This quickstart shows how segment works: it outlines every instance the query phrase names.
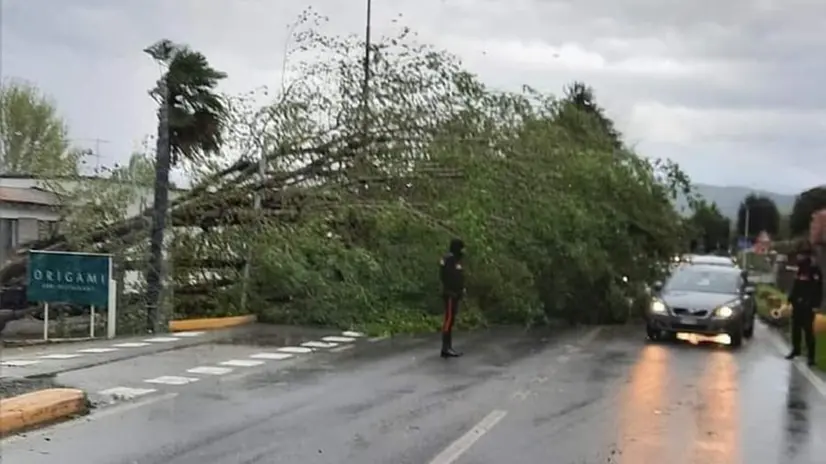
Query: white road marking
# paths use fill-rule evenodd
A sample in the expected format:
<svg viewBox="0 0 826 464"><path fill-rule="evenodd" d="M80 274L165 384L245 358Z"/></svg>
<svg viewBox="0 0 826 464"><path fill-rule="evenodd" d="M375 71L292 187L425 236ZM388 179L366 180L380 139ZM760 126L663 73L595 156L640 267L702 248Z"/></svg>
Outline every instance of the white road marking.
<svg viewBox="0 0 826 464"><path fill-rule="evenodd" d="M55 354L51 354L40 356L41 359L69 359L76 358L82 356L79 354L71 354L57 353L53 353Z"/></svg>
<svg viewBox="0 0 826 464"><path fill-rule="evenodd" d="M603 329L603 327L595 327L588 332L579 340L578 344L581 346L591 343L599 334Z"/></svg>
<svg viewBox="0 0 826 464"><path fill-rule="evenodd" d="M177 332L173 335L176 337L186 337L188 338L200 336L204 334L206 332L198 331L189 331L185 332Z"/></svg>
<svg viewBox="0 0 826 464"><path fill-rule="evenodd" d="M313 341L309 341L311 342L306 342L301 344L301 346L310 348L325 349L333 348L339 345L336 343L332 343Z"/></svg>
<svg viewBox="0 0 826 464"><path fill-rule="evenodd" d="M455 462L479 440L483 435L489 431L500 421L507 415L507 411L501 410L493 410L470 430L450 445L435 457L431 460L429 464L451 464Z"/></svg>
<svg viewBox="0 0 826 464"><path fill-rule="evenodd" d="M224 375L229 373L233 371L233 368L222 367L202 366L200 367L192 368L185 371L192 374L217 375Z"/></svg>
<svg viewBox="0 0 826 464"><path fill-rule="evenodd" d="M34 365L42 362L38 360L5 360L0 362L0 366L7 367L24 367Z"/></svg>
<svg viewBox="0 0 826 464"><path fill-rule="evenodd" d="M288 359L293 357L293 355L288 353L271 353L264 352L260 353L257 353L250 356L250 358L255 359L278 360L283 360Z"/></svg>
<svg viewBox="0 0 826 464"><path fill-rule="evenodd" d="M117 351L117 348L87 348L89 349L83 349L77 351L80 353L104 353Z"/></svg>
<svg viewBox="0 0 826 464"><path fill-rule="evenodd" d="M115 387L98 392L97 394L115 397L119 399L128 400L158 391L156 389L148 388Z"/></svg>
<svg viewBox="0 0 826 464"><path fill-rule="evenodd" d="M530 391L524 390L519 390L515 392L511 395L512 400L513 399L520 400L520 401L526 399L531 393Z"/></svg>
<svg viewBox="0 0 826 464"><path fill-rule="evenodd" d="M313 351L311 348L303 347L293 347L290 346L286 347L282 347L277 349L277 351L285 353L299 354L303 354L310 353Z"/></svg>
<svg viewBox="0 0 826 464"><path fill-rule="evenodd" d="M153 343L167 343L176 341L180 340L180 338L174 337L155 337L147 339L143 340L146 342Z"/></svg>
<svg viewBox="0 0 826 464"><path fill-rule="evenodd" d="M354 337L338 336L327 336L322 338L322 340L326 342L343 343L350 343L355 341L356 339Z"/></svg>
<svg viewBox="0 0 826 464"><path fill-rule="evenodd" d="M797 360L793 363L797 369L813 386L820 394L826 397L826 383L806 365L806 363L801 360ZM767 329L763 332L767 333L772 343L779 352L784 355L791 351L791 347L782 339L780 335L771 329L764 326Z"/></svg>
<svg viewBox="0 0 826 464"><path fill-rule="evenodd" d="M225 366L242 367L252 367L259 366L265 363L264 361L254 360L232 360L228 361L222 362L218 364Z"/></svg>
<svg viewBox="0 0 826 464"><path fill-rule="evenodd" d="M355 345L343 345L336 348L330 350L330 352L334 352L336 353L345 351L351 349L355 348Z"/></svg>
<svg viewBox="0 0 826 464"><path fill-rule="evenodd" d="M175 376L162 376L156 378L145 380L146 383L165 384L170 385L183 385L195 382L199 380L198 378Z"/></svg>
<svg viewBox="0 0 826 464"><path fill-rule="evenodd" d="M345 331L341 334L345 337L354 337L358 338L363 337L366 335L360 332L350 331Z"/></svg>
<svg viewBox="0 0 826 464"><path fill-rule="evenodd" d="M373 343L385 340L389 338L388 336L377 336L379 337L375 337L368 339L368 342Z"/></svg>
<svg viewBox="0 0 826 464"><path fill-rule="evenodd" d="M139 342L128 342L126 343L114 344L113 347L122 348L135 348L149 346L150 344L151 343Z"/></svg>

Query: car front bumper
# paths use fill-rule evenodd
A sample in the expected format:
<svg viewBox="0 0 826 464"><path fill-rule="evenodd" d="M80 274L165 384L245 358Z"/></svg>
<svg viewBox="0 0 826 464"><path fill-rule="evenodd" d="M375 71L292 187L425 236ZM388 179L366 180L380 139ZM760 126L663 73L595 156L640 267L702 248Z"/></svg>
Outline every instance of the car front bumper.
<svg viewBox="0 0 826 464"><path fill-rule="evenodd" d="M649 327L659 330L674 332L703 334L710 335L726 334L735 331L740 323L741 315L737 314L727 319L686 317L682 317L669 314L648 314L647 321Z"/></svg>

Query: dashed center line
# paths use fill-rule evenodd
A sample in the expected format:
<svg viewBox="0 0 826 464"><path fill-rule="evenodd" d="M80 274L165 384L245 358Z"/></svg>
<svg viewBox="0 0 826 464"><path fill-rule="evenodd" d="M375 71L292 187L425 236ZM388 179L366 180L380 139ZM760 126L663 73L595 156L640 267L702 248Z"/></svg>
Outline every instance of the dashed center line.
<svg viewBox="0 0 826 464"><path fill-rule="evenodd" d="M185 372L193 374L216 375L224 375L232 372L234 370L232 368L224 367L200 366L202 367L191 368Z"/></svg>
<svg viewBox="0 0 826 464"><path fill-rule="evenodd" d="M243 367L253 367L258 366L264 364L264 361L256 360L231 360L219 363L219 364L224 366Z"/></svg>

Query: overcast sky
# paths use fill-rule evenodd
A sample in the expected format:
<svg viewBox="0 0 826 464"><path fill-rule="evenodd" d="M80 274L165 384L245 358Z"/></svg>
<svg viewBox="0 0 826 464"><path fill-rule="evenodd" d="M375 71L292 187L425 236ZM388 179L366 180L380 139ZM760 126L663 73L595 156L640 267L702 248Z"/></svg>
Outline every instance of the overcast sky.
<svg viewBox="0 0 826 464"><path fill-rule="evenodd" d="M642 155L671 158L680 163L696 182L744 186L797 194L803 187L826 183L826 58L826 0L374 0L373 27L381 34L398 15L424 39L456 54L488 84L516 90L524 83L555 94L574 79L594 86L599 101ZM2 76L28 79L54 97L79 145L93 148L95 137L109 142L100 144L104 164L126 157L154 128L154 104L145 92L158 76L158 68L141 50L162 37L185 43L206 54L214 66L230 74L223 90L236 94L263 85L278 86L287 27L310 2L295 0L2 0ZM361 32L364 28L364 0L318 0L311 5L331 19L328 31Z"/></svg>

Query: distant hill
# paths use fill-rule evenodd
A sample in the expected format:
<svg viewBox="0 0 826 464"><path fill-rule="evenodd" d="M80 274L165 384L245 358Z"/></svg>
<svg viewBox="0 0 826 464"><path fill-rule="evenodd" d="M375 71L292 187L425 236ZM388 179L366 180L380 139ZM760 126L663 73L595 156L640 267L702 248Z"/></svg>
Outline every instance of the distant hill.
<svg viewBox="0 0 826 464"><path fill-rule="evenodd" d="M734 186L730 187L724 186L718 186L703 184L695 184L696 192L704 198L710 203L716 203L722 214L735 220L740 203L746 196L753 193L761 196L765 196L773 200L777 206L781 214L787 214L791 212L795 199L795 195L779 193ZM678 202L678 207L687 209L687 203L683 197Z"/></svg>

